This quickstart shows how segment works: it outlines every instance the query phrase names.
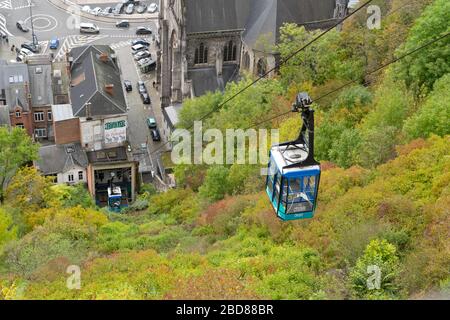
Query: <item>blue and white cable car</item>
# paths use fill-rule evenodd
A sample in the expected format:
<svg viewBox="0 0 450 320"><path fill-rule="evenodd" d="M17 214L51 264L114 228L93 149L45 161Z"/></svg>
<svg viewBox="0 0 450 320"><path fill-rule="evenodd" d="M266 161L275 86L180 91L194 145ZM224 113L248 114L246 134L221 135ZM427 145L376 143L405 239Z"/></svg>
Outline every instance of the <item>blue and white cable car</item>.
<svg viewBox="0 0 450 320"><path fill-rule="evenodd" d="M299 137L293 141L280 144L272 147L270 153L270 160L268 166L268 174L266 180L266 191L278 217L285 221L301 219L313 218L316 206L321 172L320 165L314 158L314 111L310 107L312 103L311 99L307 93L301 93L297 95L296 101L293 106L293 112L300 112L302 117L303 123Z"/></svg>

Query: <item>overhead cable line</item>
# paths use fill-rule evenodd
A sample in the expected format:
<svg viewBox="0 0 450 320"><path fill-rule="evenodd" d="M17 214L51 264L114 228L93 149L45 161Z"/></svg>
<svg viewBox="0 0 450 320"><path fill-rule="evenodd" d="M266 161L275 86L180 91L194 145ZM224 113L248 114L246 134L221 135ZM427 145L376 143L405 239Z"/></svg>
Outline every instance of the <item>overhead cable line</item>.
<svg viewBox="0 0 450 320"><path fill-rule="evenodd" d="M270 74L278 69L289 61L301 52L310 47L313 43L317 41L341 24L348 19L357 13L373 1L374 0L369 0L352 12L327 29L316 37L292 53L282 60L279 64L263 74L240 90L208 112L196 121L202 121L220 109L226 104L241 94L260 81ZM157 152L171 141L167 141L158 148L153 151ZM194 124L191 124L187 129L189 130L193 128Z"/></svg>

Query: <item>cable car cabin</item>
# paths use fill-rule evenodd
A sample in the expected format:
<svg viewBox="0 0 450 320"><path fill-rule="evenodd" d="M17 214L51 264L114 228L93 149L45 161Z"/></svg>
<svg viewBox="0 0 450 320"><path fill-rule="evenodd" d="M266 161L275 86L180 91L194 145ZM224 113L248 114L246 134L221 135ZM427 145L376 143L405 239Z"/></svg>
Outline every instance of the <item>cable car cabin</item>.
<svg viewBox="0 0 450 320"><path fill-rule="evenodd" d="M291 161L298 161L298 158L302 156L306 159L306 153L300 149L303 145L294 145L295 149L290 149L290 146L283 146L282 145L272 147L270 154L269 170L266 185L266 191L279 218L283 220L291 220L313 218L316 205L321 170L319 165L314 165L303 167L290 167Z"/></svg>
<svg viewBox="0 0 450 320"><path fill-rule="evenodd" d="M301 219L313 218L317 202L321 170L318 162L314 160L314 111L309 107L312 103L310 97L305 93L300 93L293 107L293 112L300 112L303 120L303 125L298 138L294 141L283 143L272 147L270 153L270 160L268 166L268 174L266 180L266 191L278 217L285 221Z"/></svg>
<svg viewBox="0 0 450 320"><path fill-rule="evenodd" d="M112 188L108 186L108 207L110 211L119 213L121 211L122 207L122 192L120 187L118 186L113 186Z"/></svg>

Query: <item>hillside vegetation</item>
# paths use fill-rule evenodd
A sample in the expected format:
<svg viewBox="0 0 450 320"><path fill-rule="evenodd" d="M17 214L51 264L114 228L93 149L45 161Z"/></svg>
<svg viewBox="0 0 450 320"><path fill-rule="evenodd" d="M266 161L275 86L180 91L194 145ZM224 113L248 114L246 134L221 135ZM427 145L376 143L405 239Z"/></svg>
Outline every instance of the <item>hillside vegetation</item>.
<svg viewBox="0 0 450 320"><path fill-rule="evenodd" d="M316 153L323 169L316 217L312 220L283 222L277 219L264 191L264 177L260 175L261 165L178 165L174 167L178 188L159 194L150 186L144 186L137 202L122 214L115 214L96 208L83 186L55 186L34 169L18 166L33 159L33 151L17 157L17 166L9 168L0 208L0 299L394 299L419 298L431 292L450 293L450 36L378 72L367 74L382 65L450 31L450 2L446 0L373 1L381 5L384 16L381 30L367 30L364 12L345 22L342 32L333 31L281 67L278 76L259 82L211 115L203 124L203 129L245 128L287 111L298 91L308 91L316 103ZM192 123L243 88L254 79L245 74L241 82L228 85L224 93L212 93L186 102L180 116L180 128L189 128ZM284 58L319 34L287 23L281 30L281 42L277 49ZM298 134L301 122L297 114L291 114L260 124L261 128L280 128L280 141L292 139ZM81 290L69 290L66 285L68 265L78 265L81 269ZM368 290L368 266L381 267L381 289ZM0 144L8 140L9 132L0 130ZM354 80L352 84L318 100L323 95ZM21 150L35 147L29 141ZM0 149L0 164L4 157Z"/></svg>

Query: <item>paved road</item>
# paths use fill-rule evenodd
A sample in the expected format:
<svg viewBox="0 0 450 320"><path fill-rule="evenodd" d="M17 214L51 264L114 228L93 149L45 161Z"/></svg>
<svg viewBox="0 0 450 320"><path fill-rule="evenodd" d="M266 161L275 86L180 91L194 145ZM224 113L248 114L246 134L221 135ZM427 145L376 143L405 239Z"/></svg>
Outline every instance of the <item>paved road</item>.
<svg viewBox="0 0 450 320"><path fill-rule="evenodd" d="M137 22L131 22L130 28L126 29L119 29L115 27L115 22L103 22L96 20L95 15L90 18L81 17L74 15L55 6L46 0L32 0L33 25L38 41L45 47L52 38L56 37L60 39L61 45L59 49L55 52L55 56L61 56L64 50L70 49L73 47L90 43L115 45L137 37L135 34L136 27L144 25L150 27L156 33L158 29L157 22L157 18L148 20L145 24ZM17 42L29 42L33 39L31 32L24 33L18 29L15 24L20 20L24 21L31 28L30 8L28 4L28 0L0 0L0 32L8 34L11 39L16 38ZM99 35L80 35L78 25L83 22L91 22L97 24L101 31ZM126 19L126 15L118 16L116 20ZM49 49L44 47L44 52Z"/></svg>
<svg viewBox="0 0 450 320"><path fill-rule="evenodd" d="M116 51L121 67L123 79L132 81L133 90L126 94L127 103L129 108L128 113L128 123L129 121L128 138L137 161L140 161L142 167L148 166L152 166L154 171L157 164L156 155L153 151L160 147L163 142L154 142L151 138L149 129L146 123L146 119L153 116L156 120L160 129L162 126L162 114L159 94L153 86L153 82L156 78L155 71L147 74L142 74L139 70L131 54L130 44L124 43L121 47L116 49ZM137 81L144 81L151 98L152 105L144 105L137 90ZM153 57L156 55L156 48L154 42L149 49ZM142 145L148 145L148 150L143 150ZM150 153L152 159L148 158L147 151Z"/></svg>

